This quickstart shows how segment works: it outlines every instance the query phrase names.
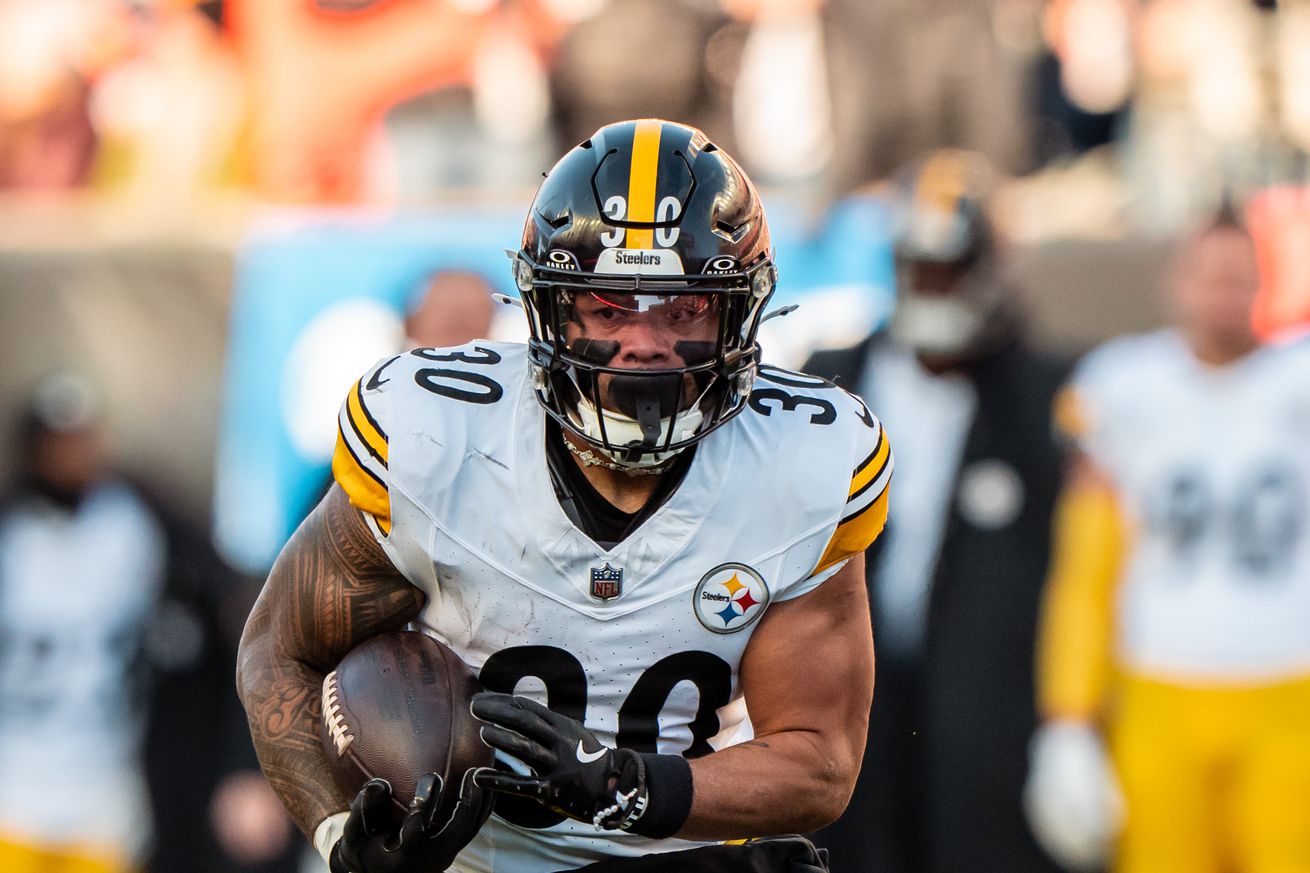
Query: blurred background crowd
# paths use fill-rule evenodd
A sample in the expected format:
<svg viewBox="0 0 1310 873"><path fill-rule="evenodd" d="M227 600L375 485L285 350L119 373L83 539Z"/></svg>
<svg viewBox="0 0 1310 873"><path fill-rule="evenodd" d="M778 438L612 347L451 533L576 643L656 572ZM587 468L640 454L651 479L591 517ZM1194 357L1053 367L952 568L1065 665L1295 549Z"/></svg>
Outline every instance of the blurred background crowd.
<svg viewBox="0 0 1310 873"><path fill-rule="evenodd" d="M803 307L769 325L765 360L797 367L816 351L850 346L890 321L901 268L895 195L934 149L962 149L988 167L986 250L1014 298L1026 350L963 392L933 367L897 385L865 382L863 358L813 358L814 367L871 396L894 438L902 418L951 437L935 447L951 459L940 481L907 481L924 506L954 505L940 495L962 489L955 514L908 509L925 534L891 541L886 568L870 571L888 658L878 674L888 736L911 723L957 724L965 732L932 753L887 742L882 768L910 766L908 795L856 798L889 847L876 870L1041 870L1047 864L1018 812L1034 716L1033 656L1062 460L1047 414L1074 358L1103 339L1160 325L1170 313L1155 292L1178 240L1222 213L1247 226L1260 274L1250 320L1264 338L1310 320L1310 2L1302 0L73 0L0 0L0 421L0 475L11 484L0 552L0 869L61 870L5 858L29 842L82 857L85 871L288 870L300 863L301 843L257 775L230 679L236 638L273 554L325 485L337 403L358 371L397 345L523 336L516 309L487 305L490 292L514 293L506 261L540 172L604 122L654 115L697 125L738 158L763 190L778 241L783 300ZM1006 835L1008 866L978 866L958 761L974 718L1008 712L987 767L964 777L1008 797L979 828ZM930 602L981 548L994 559L996 583L948 606ZM1022 516L1022 533L999 545L953 539L964 529L1001 532ZM999 436L975 423L1020 407L1023 432ZM898 478L935 448L898 441ZM1029 380L1019 394L989 393L1012 370ZM129 592L102 608L89 593L114 584ZM994 593L1007 581L1021 586L1007 616ZM1016 637L979 631L979 618L1019 629ZM1012 689L1002 702L970 695L978 687ZM927 635L924 615L962 630ZM65 806L68 784L83 785L81 805ZM59 703L58 687L81 689L76 705ZM96 858L130 857L132 869Z"/></svg>

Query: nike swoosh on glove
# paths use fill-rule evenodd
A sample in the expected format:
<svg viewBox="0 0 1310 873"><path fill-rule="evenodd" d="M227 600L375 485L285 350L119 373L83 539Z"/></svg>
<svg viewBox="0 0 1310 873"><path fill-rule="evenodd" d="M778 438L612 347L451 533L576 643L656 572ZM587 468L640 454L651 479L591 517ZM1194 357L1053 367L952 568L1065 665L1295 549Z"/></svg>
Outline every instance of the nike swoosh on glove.
<svg viewBox="0 0 1310 873"><path fill-rule="evenodd" d="M481 729L482 740L492 747L523 762L536 774L530 777L502 771L482 770L474 777L479 787L537 800L545 806L571 818L592 824L599 829L631 828L648 804L645 765L640 756L631 750L608 748L580 723L528 699L503 693L483 692L473 696L472 713L489 724Z"/></svg>

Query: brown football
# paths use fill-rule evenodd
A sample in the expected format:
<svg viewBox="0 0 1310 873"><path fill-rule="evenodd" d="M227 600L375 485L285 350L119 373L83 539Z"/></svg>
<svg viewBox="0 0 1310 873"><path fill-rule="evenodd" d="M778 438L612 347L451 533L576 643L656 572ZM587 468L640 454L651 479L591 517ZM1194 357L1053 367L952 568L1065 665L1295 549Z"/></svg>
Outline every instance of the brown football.
<svg viewBox="0 0 1310 873"><path fill-rule="evenodd" d="M481 687L467 665L445 645L421 632L407 631L378 635L353 648L323 682L320 737L337 785L350 799L373 777L389 781L398 821L414 795L418 778L431 771L440 775L445 786L433 821L447 822L458 800L463 777L468 769L493 765L493 751L480 740L479 723L470 713L470 700ZM467 831L470 840L489 814L491 794L476 788L472 803L459 811L459 819L450 825Z"/></svg>

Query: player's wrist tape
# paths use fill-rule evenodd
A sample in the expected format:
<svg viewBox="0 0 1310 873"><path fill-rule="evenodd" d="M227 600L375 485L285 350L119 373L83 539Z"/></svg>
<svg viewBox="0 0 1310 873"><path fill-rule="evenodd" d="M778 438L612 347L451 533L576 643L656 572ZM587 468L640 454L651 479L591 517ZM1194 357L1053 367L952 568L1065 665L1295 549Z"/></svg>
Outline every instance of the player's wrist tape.
<svg viewBox="0 0 1310 873"><path fill-rule="evenodd" d="M624 824L623 829L645 837L660 839L671 837L683 826L690 814L693 794L692 776L689 763L681 755L662 755L646 753L640 755L645 767L646 793L637 800L638 807Z"/></svg>
<svg viewBox="0 0 1310 873"><path fill-rule="evenodd" d="M330 863L330 856L333 848L343 835L345 823L349 816L349 811L343 811L329 816L319 823L314 833L313 840L314 847L326 863Z"/></svg>

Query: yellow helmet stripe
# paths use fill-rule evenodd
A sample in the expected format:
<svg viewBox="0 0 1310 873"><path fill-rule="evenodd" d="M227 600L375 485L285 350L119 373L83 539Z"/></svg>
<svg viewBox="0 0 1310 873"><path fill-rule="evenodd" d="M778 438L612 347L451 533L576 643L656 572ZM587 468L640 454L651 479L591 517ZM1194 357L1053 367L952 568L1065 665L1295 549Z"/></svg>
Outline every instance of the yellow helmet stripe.
<svg viewBox="0 0 1310 873"><path fill-rule="evenodd" d="M635 123L629 181L627 221L649 223L654 222L659 158L659 148L662 126L657 120L642 120ZM632 249L653 249L653 229L630 229L626 233L626 247Z"/></svg>

